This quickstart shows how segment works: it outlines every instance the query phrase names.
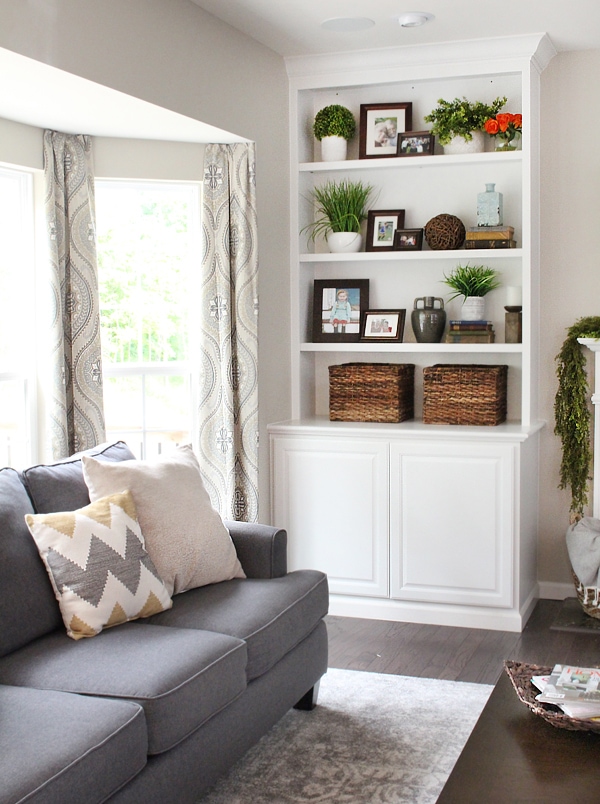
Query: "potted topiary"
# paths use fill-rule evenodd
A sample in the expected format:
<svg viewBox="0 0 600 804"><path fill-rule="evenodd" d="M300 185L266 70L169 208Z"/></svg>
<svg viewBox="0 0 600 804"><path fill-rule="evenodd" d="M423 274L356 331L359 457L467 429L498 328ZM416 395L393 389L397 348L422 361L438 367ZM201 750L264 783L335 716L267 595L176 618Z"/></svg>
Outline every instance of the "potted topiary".
<svg viewBox="0 0 600 804"><path fill-rule="evenodd" d="M459 265L448 275L444 274L443 282L454 291L449 300L462 296L464 300L461 312L461 320L485 320L485 303L484 298L486 294L500 286L497 271L484 265L467 265Z"/></svg>
<svg viewBox="0 0 600 804"><path fill-rule="evenodd" d="M336 182L331 180L313 189L311 194L316 205L317 211L317 219L301 230L310 232L310 238L313 242L318 236L324 236L331 252L358 252L362 246L361 224L368 216L368 204L374 188L360 181L354 182L347 180Z"/></svg>
<svg viewBox="0 0 600 804"><path fill-rule="evenodd" d="M356 122L350 110L340 104L335 104L324 107L317 112L313 125L314 136L321 142L321 153L323 161L340 161L346 159L347 149L347 141L354 136L356 128Z"/></svg>
<svg viewBox="0 0 600 804"><path fill-rule="evenodd" d="M440 144L444 146L444 153L459 153L480 152L484 150L485 140L483 130L486 120L496 115L507 102L507 97L498 97L490 104L479 102L470 102L465 97L447 101L443 99L438 99L438 106L428 115L424 118L426 122L433 124L431 130L437 137Z"/></svg>

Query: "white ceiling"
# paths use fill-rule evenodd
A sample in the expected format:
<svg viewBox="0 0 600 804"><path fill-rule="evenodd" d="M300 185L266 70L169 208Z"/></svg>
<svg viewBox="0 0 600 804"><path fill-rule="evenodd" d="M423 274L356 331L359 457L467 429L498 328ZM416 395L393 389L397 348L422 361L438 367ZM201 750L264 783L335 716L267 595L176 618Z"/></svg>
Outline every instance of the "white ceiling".
<svg viewBox="0 0 600 804"><path fill-rule="evenodd" d="M292 56L357 50L537 33L548 33L557 50L579 50L600 48L600 0L414 0L352 0L190 0L205 10L284 56ZM339 33L324 30L320 25L324 20L341 17L367 17L376 23L366 31ZM430 12L436 19L419 28L401 28L397 21L400 14L413 11Z"/></svg>

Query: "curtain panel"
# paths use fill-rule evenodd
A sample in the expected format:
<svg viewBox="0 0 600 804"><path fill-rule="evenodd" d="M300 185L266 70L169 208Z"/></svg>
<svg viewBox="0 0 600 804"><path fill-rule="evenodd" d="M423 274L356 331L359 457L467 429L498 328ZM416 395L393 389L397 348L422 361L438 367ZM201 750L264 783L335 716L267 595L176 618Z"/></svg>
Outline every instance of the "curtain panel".
<svg viewBox="0 0 600 804"><path fill-rule="evenodd" d="M213 504L223 517L243 521L257 521L258 514L258 264L255 183L255 144L243 143L234 145L214 144L206 146L204 164L202 292L201 307L201 349L202 361L198 418L199 422L199 453L202 457L204 479Z"/></svg>
<svg viewBox="0 0 600 804"><path fill-rule="evenodd" d="M50 449L53 458L58 459L105 441L105 429L103 405L97 261L96 256L94 189L91 137L44 131L45 210L48 230L51 271L51 293L52 305L48 339L51 356L52 388L47 390Z"/></svg>

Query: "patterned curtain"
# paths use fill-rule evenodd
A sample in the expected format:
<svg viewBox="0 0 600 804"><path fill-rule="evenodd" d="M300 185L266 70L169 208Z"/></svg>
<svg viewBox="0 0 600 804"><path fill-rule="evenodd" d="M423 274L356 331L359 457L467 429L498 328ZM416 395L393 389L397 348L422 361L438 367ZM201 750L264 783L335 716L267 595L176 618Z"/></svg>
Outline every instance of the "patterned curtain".
<svg viewBox="0 0 600 804"><path fill-rule="evenodd" d="M255 145L251 144L208 145L205 151L204 174L203 227L204 243L201 310L202 372L199 406L199 452L203 460L203 473L213 504L223 517L243 521L256 521L258 516L258 396L257 373L258 345L258 270L255 189Z"/></svg>
<svg viewBox="0 0 600 804"><path fill-rule="evenodd" d="M45 206L50 248L52 312L49 337L52 371L52 388L48 390L49 437L52 458L58 459L106 440L103 407L97 263L96 256L94 191L91 137L44 131Z"/></svg>

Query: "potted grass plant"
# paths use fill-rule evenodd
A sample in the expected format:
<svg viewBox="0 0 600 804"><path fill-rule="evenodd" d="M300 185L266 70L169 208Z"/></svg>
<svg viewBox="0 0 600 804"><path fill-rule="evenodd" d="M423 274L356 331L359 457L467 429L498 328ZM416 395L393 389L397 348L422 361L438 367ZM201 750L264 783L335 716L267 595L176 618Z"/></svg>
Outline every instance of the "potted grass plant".
<svg viewBox="0 0 600 804"><path fill-rule="evenodd" d="M325 184L315 187L311 194L316 206L316 219L301 230L310 233L310 238L313 242L319 237L325 237L331 252L355 252L360 250L362 244L361 225L368 216L368 204L373 194L373 187L360 181L343 180L338 182L329 180Z"/></svg>
<svg viewBox="0 0 600 804"><path fill-rule="evenodd" d="M470 102L464 97L448 101L438 98L438 106L434 109L424 118L426 122L432 123L431 132L435 134L440 144L444 146L444 153L465 153L483 151L485 146L484 125L489 118L494 117L507 102L507 97L498 97L490 105L482 102Z"/></svg>
<svg viewBox="0 0 600 804"><path fill-rule="evenodd" d="M462 296L464 300L461 312L461 320L485 320L485 295L500 286L498 273L495 269L482 265L468 265L459 265L448 275L444 274L443 282L454 291L449 300Z"/></svg>
<svg viewBox="0 0 600 804"><path fill-rule="evenodd" d="M354 136L356 129L356 122L350 110L340 104L333 104L323 108L317 112L313 125L314 136L321 142L321 155L323 161L340 161L346 159L347 151L347 142Z"/></svg>

